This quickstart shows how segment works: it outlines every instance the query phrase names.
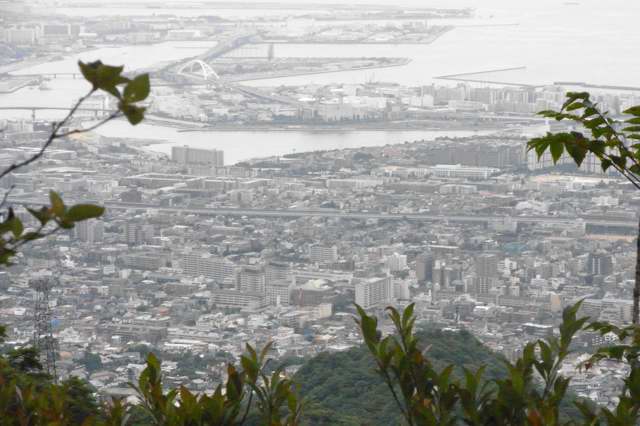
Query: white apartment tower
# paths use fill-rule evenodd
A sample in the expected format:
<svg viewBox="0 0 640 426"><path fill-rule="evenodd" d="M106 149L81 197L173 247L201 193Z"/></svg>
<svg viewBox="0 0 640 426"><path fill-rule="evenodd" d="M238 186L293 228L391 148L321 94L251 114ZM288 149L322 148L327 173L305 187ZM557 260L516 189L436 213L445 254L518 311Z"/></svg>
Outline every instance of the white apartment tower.
<svg viewBox="0 0 640 426"><path fill-rule="evenodd" d="M387 304L394 303L394 287L391 277L378 278L370 278L356 283L355 288L355 302L363 308L366 309L374 307L383 307Z"/></svg>
<svg viewBox="0 0 640 426"><path fill-rule="evenodd" d="M325 246L318 244L313 244L309 246L309 257L312 262L317 263L332 263L337 262L338 258L337 248L335 245L331 246Z"/></svg>
<svg viewBox="0 0 640 426"><path fill-rule="evenodd" d="M205 164L218 167L224 166L224 153L222 150L193 148L186 146L174 146L172 149L172 156L171 154L172 161L182 164Z"/></svg>

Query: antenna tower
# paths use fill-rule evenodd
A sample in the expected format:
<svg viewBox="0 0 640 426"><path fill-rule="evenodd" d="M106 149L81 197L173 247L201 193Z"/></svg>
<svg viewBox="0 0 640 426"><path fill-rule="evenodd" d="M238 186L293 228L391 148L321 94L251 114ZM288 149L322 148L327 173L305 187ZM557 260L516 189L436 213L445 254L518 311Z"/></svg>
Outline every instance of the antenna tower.
<svg viewBox="0 0 640 426"><path fill-rule="evenodd" d="M30 281L30 285L35 291L34 324L34 334L33 343L34 347L39 353L41 363L46 373L49 374L57 383L56 358L56 354L55 341L53 337L52 326L52 317L49 302L49 294L54 282L53 277L39 277Z"/></svg>

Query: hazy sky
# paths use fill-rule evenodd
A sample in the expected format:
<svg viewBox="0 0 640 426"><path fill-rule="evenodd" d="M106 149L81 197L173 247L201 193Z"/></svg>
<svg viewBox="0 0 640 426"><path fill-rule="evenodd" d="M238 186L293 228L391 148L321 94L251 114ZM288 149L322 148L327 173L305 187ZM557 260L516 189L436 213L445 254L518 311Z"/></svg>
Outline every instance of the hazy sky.
<svg viewBox="0 0 640 426"><path fill-rule="evenodd" d="M461 7L492 8L496 7L519 8L524 9L546 7L552 8L562 7L565 1L559 0L348 0L347 4L388 5L422 7ZM236 3L273 3L308 4L321 4L325 5L338 4L346 4L337 0L217 0L196 0L191 3L225 3L229 4ZM605 2L598 0L578 0L581 6L591 7L605 4L609 7L638 10L638 2L630 0L609 0ZM133 0L110 0L110 3L130 4L135 3L161 3L166 5L188 7L189 1ZM103 0L57 0L58 4L88 3L93 2L102 4Z"/></svg>

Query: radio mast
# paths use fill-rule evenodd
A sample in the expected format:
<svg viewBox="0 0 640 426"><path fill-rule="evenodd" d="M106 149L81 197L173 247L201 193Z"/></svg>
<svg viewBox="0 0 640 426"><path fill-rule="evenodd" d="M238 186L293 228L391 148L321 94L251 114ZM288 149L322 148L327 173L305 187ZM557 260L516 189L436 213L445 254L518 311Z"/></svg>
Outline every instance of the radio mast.
<svg viewBox="0 0 640 426"><path fill-rule="evenodd" d="M34 334L33 343L34 347L38 352L40 357L40 361L46 373L52 377L55 382L57 382L56 360L56 352L55 343L52 330L52 317L49 302L49 294L54 282L54 278L45 276L36 278L30 281L30 285L35 291L34 322Z"/></svg>

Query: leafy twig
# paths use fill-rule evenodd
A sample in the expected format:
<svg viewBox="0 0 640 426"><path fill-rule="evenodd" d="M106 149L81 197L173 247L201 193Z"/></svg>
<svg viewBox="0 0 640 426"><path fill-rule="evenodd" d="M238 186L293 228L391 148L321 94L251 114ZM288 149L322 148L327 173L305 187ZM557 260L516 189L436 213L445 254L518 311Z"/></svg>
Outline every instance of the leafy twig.
<svg viewBox="0 0 640 426"><path fill-rule="evenodd" d="M110 121L119 117L123 114L119 111L115 111L106 118L91 126L86 128L80 129L75 129L58 135L59 138L65 137L76 134L80 134L84 133L89 132L98 128Z"/></svg>
<svg viewBox="0 0 640 426"><path fill-rule="evenodd" d="M42 157L54 140L60 137L57 132L66 124L84 101L96 91L96 89L92 89L89 93L80 98L62 121L55 123L52 131L45 143L43 144L38 152L25 160L11 165L1 172L0 173L0 179L16 170L29 165Z"/></svg>
<svg viewBox="0 0 640 426"><path fill-rule="evenodd" d="M13 190L15 187L15 185L13 183L10 187L4 194L1 201L0 202L0 209L2 209L5 205L10 194Z"/></svg>

